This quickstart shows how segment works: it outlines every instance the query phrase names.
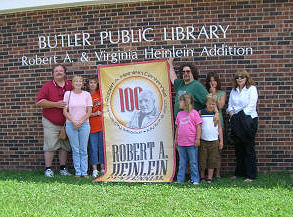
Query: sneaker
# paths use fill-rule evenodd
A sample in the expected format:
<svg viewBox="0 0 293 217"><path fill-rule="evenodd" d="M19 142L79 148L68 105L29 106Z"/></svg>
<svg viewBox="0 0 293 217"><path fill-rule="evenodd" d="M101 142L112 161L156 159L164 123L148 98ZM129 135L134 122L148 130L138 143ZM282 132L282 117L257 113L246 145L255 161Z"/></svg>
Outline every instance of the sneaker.
<svg viewBox="0 0 293 217"><path fill-rule="evenodd" d="M199 185L199 182L193 182L193 185Z"/></svg>
<svg viewBox="0 0 293 217"><path fill-rule="evenodd" d="M46 178L47 177L53 177L54 176L54 172L50 169L46 169L44 174Z"/></svg>
<svg viewBox="0 0 293 217"><path fill-rule="evenodd" d="M100 172L102 173L100 174L102 174L106 173L105 172L104 168L103 170L102 168Z"/></svg>
<svg viewBox="0 0 293 217"><path fill-rule="evenodd" d="M97 177L98 173L98 171L97 170L93 170L92 175L93 177Z"/></svg>
<svg viewBox="0 0 293 217"><path fill-rule="evenodd" d="M59 174L63 176L69 176L73 174L69 173L67 169L65 168L61 170L59 170Z"/></svg>
<svg viewBox="0 0 293 217"><path fill-rule="evenodd" d="M243 181L248 183L250 182L253 182L253 179L247 178Z"/></svg>
<svg viewBox="0 0 293 217"><path fill-rule="evenodd" d="M219 180L221 179L221 176L218 176L214 179Z"/></svg>

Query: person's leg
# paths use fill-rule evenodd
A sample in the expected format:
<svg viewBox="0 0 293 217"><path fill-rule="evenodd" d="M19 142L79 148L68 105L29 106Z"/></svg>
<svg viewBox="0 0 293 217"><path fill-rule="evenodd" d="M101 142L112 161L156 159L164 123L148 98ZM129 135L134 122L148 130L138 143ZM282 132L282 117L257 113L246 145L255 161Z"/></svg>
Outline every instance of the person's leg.
<svg viewBox="0 0 293 217"><path fill-rule="evenodd" d="M217 180L221 179L221 173L220 175L221 167L221 152L218 148L217 146L217 150L216 163L217 165L214 171L215 172L215 176Z"/></svg>
<svg viewBox="0 0 293 217"><path fill-rule="evenodd" d="M235 145L235 151L236 161L235 176L238 177L244 177L246 173L244 164L245 166L244 158L245 154L244 145L242 143L238 142Z"/></svg>
<svg viewBox="0 0 293 217"><path fill-rule="evenodd" d="M200 179L199 177L198 162L198 147L192 146L188 146L187 149L187 153L190 164L190 168L191 180L193 183L199 183Z"/></svg>
<svg viewBox="0 0 293 217"><path fill-rule="evenodd" d="M177 181L180 182L184 182L185 180L185 174L187 163L187 158L186 147L182 146L178 146L179 160L179 168L177 176Z"/></svg>
<svg viewBox="0 0 293 217"><path fill-rule="evenodd" d="M101 167L101 171L102 173L105 168L104 165L104 150L103 137L103 133L104 132L100 131L98 133L98 163L99 163Z"/></svg>
<svg viewBox="0 0 293 217"><path fill-rule="evenodd" d="M201 144L199 148L198 149L199 151L198 156L198 160L200 172L200 177L202 181L205 181L206 177L206 176L205 172L206 174L207 162L207 149L205 143L205 141L203 140L201 140Z"/></svg>
<svg viewBox="0 0 293 217"><path fill-rule="evenodd" d="M200 171L200 177L201 181L205 181L206 177L205 179L205 171L206 170L202 169Z"/></svg>
<svg viewBox="0 0 293 217"><path fill-rule="evenodd" d="M195 147L194 145L195 152L195 156L194 154L195 158L195 173L196 171L195 178L196 182L198 182L199 184L200 180L199 172L198 165L198 147Z"/></svg>
<svg viewBox="0 0 293 217"><path fill-rule="evenodd" d="M208 181L206 182L211 183L212 181L214 169L208 169Z"/></svg>
<svg viewBox="0 0 293 217"><path fill-rule="evenodd" d="M69 122L67 122L65 127L67 135L69 139L72 150L72 155L75 172L76 177L81 175L80 160L79 145L78 130L74 129L73 127L73 123Z"/></svg>
<svg viewBox="0 0 293 217"><path fill-rule="evenodd" d="M48 177L53 177L54 175L54 173L51 168L54 157L55 151L58 151L56 150L60 149L59 138L59 132L61 127L56 125L55 125L48 120L46 118L42 117L42 121L44 136L44 142L43 146L45 163L46 170L45 171L45 176Z"/></svg>
<svg viewBox="0 0 293 217"><path fill-rule="evenodd" d="M98 156L98 134L97 132L95 133L91 133L89 136L89 157L90 165L92 165L92 169L97 172Z"/></svg>
<svg viewBox="0 0 293 217"><path fill-rule="evenodd" d="M255 179L257 175L256 162L255 144L255 142L254 141L250 141L245 147L245 160L246 174L246 178L253 179Z"/></svg>
<svg viewBox="0 0 293 217"><path fill-rule="evenodd" d="M63 149L59 149L59 162L61 166L65 166L67 161L67 151Z"/></svg>
<svg viewBox="0 0 293 217"><path fill-rule="evenodd" d="M256 161L255 144L255 140L253 138L253 140L248 142L245 146L245 162L246 174L246 178L251 180L256 178L257 174ZM255 132L256 135L256 133L258 122L258 118L254 118L253 120Z"/></svg>
<svg viewBox="0 0 293 217"><path fill-rule="evenodd" d="M59 131L59 127L55 125L45 118L43 116L42 118L43 132L44 138L44 142L43 146L44 154L45 166L46 168L50 168L52 165L52 164L54 157L55 151L58 150L57 144L58 138L57 138Z"/></svg>
<svg viewBox="0 0 293 217"><path fill-rule="evenodd" d="M63 176L69 176L71 175L68 171L66 167L67 157L67 150L65 150L62 148L60 149L59 150L59 161L60 165L59 174ZM64 145L63 147L65 147Z"/></svg>
<svg viewBox="0 0 293 217"><path fill-rule="evenodd" d="M222 168L215 168L216 178L217 179L221 179L221 173L220 175L221 171L220 173L221 169Z"/></svg>
<svg viewBox="0 0 293 217"><path fill-rule="evenodd" d="M207 165L208 171L208 183L211 183L213 178L214 169L219 167L219 141L217 140L215 141L211 141L207 142L208 144L208 155L207 153L208 159Z"/></svg>
<svg viewBox="0 0 293 217"><path fill-rule="evenodd" d="M82 125L79 129L79 147L80 159L81 175L83 176L87 176L88 166L88 157L87 148L89 136L90 131L90 127L89 122L86 122L82 124Z"/></svg>
<svg viewBox="0 0 293 217"><path fill-rule="evenodd" d="M44 153L45 163L45 167L47 168L52 166L52 162L54 157L54 152L52 151L45 151Z"/></svg>

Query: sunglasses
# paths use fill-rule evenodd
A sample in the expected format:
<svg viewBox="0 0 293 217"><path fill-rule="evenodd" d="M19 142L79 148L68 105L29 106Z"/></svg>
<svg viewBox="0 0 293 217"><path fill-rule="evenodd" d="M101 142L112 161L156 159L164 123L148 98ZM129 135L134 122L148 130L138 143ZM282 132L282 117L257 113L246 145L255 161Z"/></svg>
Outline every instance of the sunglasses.
<svg viewBox="0 0 293 217"><path fill-rule="evenodd" d="M186 73L184 72L190 73L192 71L190 70L182 70L182 73Z"/></svg>
<svg viewBox="0 0 293 217"><path fill-rule="evenodd" d="M242 75L240 76L236 76L235 79L243 79L247 77L243 75Z"/></svg>

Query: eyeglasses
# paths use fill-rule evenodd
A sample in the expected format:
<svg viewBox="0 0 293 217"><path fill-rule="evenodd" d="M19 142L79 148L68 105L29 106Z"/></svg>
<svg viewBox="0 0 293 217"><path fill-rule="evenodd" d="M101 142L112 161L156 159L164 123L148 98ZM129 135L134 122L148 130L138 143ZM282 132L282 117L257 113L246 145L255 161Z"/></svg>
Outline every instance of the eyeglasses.
<svg viewBox="0 0 293 217"><path fill-rule="evenodd" d="M243 75L242 75L240 76L236 76L235 79L243 79L247 77Z"/></svg>
<svg viewBox="0 0 293 217"><path fill-rule="evenodd" d="M184 72L189 73L192 71L190 70L182 70L182 73L186 73Z"/></svg>

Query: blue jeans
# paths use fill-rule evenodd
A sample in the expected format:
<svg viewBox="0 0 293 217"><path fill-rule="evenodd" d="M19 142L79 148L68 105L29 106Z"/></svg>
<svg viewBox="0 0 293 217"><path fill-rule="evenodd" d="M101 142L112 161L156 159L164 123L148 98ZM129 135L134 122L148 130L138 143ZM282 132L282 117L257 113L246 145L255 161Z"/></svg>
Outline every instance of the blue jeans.
<svg viewBox="0 0 293 217"><path fill-rule="evenodd" d="M103 136L103 132L101 131L98 132L89 134L89 153L90 165L104 164L104 155Z"/></svg>
<svg viewBox="0 0 293 217"><path fill-rule="evenodd" d="M191 181L194 182L199 182L200 180L198 166L198 147L192 146L178 146L179 158L179 170L177 176L177 181L180 182L184 182L185 180L185 176L187 164L187 160L189 160L190 168Z"/></svg>
<svg viewBox="0 0 293 217"><path fill-rule="evenodd" d="M69 139L72 150L73 162L75 171L75 175L79 175L83 176L87 175L88 165L88 159L87 148L90 130L90 127L89 122L84 122L81 126L80 128L76 129L73 128L73 123L71 122L66 122L66 127L65 127L67 135Z"/></svg>

